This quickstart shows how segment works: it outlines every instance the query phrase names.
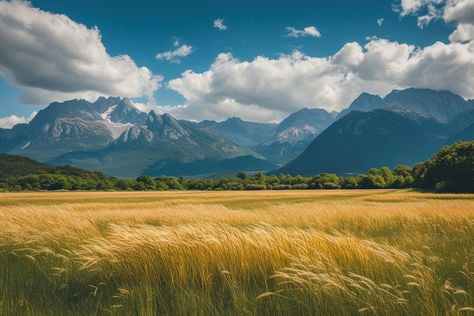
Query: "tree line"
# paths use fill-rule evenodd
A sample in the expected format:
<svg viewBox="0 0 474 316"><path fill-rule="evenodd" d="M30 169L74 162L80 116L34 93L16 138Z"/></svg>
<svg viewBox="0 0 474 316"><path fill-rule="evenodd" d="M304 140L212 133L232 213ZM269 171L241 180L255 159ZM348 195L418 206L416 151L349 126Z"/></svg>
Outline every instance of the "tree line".
<svg viewBox="0 0 474 316"><path fill-rule="evenodd" d="M140 176L133 180L109 177L100 172L92 172L67 166L61 167L52 167L37 163L40 167L36 173L26 162L23 167L17 167L24 171L13 175L9 166L10 173L5 171L0 174L0 191L64 190L123 190L140 191L151 190L155 191L178 190L294 190L315 189L373 189L396 188L416 188L444 192L474 192L474 141L457 143L451 146L444 147L430 159L413 167L400 165L392 169L386 167L370 169L366 174L350 176L340 176L330 173L325 173L313 176L271 175L260 173L249 175L243 172L237 173L235 177L208 179L199 179L167 177L158 177Z"/></svg>

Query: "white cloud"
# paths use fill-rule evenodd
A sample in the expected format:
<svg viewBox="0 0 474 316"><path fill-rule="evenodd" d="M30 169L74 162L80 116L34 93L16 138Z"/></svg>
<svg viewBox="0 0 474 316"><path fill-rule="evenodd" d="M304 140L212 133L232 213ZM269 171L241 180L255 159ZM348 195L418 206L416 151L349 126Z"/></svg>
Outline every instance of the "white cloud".
<svg viewBox="0 0 474 316"><path fill-rule="evenodd" d="M6 117L0 118L0 128L11 128L16 125L19 124L23 123L27 123L32 120L37 113L38 112L33 112L30 116L24 117L26 116L19 116L13 115Z"/></svg>
<svg viewBox="0 0 474 316"><path fill-rule="evenodd" d="M459 23L458 24L455 31L450 35L449 40L455 42L463 42L470 41L474 39L474 0L449 0L444 9L443 18L446 22L450 22L454 21Z"/></svg>
<svg viewBox="0 0 474 316"><path fill-rule="evenodd" d="M443 0L401 0L400 2L400 6L396 8L400 13L401 16L405 16L411 14L417 14L423 9L430 6L435 6L443 2Z"/></svg>
<svg viewBox="0 0 474 316"><path fill-rule="evenodd" d="M289 37L296 38L309 36L310 37L321 37L321 35L319 31L316 27L312 26L308 26L301 30L296 29L293 27L286 27L286 31L288 32L286 36Z"/></svg>
<svg viewBox="0 0 474 316"><path fill-rule="evenodd" d="M0 1L0 74L9 82L19 86L22 94L21 98L24 103L37 104L44 104L52 101L69 99L77 97L93 99L100 95L116 95L132 97L143 96L150 96L160 87L161 76L154 75L147 67L138 67L128 55L109 56L101 40L101 35L97 27L91 28L73 21L65 15L49 13L33 7L29 2L14 0L12 1Z"/></svg>
<svg viewBox="0 0 474 316"><path fill-rule="evenodd" d="M378 18L377 20L377 24L378 26L382 26L384 21L384 18Z"/></svg>
<svg viewBox="0 0 474 316"><path fill-rule="evenodd" d="M348 43L335 54L327 57L311 57L298 51L272 59L261 55L250 61L240 61L229 53L220 53L208 70L200 73L189 70L167 84L169 88L178 92L188 101L184 105L174 108L165 108L161 109L179 117L194 120L209 119L224 119L230 116L236 115L248 120L265 121L275 121L303 107L324 108L330 111L343 109L362 92L384 95L392 90L410 87L429 88L440 90L450 90L467 98L474 98L474 43L453 43L447 44L439 42L423 48L382 39L372 39L364 47L356 42Z"/></svg>
<svg viewBox="0 0 474 316"><path fill-rule="evenodd" d="M418 27L422 29L427 25L433 20L438 19L442 16L439 10L436 6L435 4L428 4L427 7L427 13L418 17L417 19L417 23Z"/></svg>
<svg viewBox="0 0 474 316"><path fill-rule="evenodd" d="M465 42L470 41L474 39L474 25L472 24L465 24L461 23L460 25L459 23L455 31L449 36L449 40L453 42Z"/></svg>
<svg viewBox="0 0 474 316"><path fill-rule="evenodd" d="M221 31L225 31L227 28L228 27L224 24L224 20L222 18L218 18L216 19L215 19L213 23L214 27Z"/></svg>
<svg viewBox="0 0 474 316"><path fill-rule="evenodd" d="M438 19L442 16L442 7L447 0L401 0L399 5L394 7L395 11L399 12L402 17L409 15L417 15L417 24L419 28L423 28L427 25L433 20Z"/></svg>
<svg viewBox="0 0 474 316"><path fill-rule="evenodd" d="M456 21L461 23L474 24L474 0L448 0L443 13L443 19L448 22L452 21Z"/></svg>
<svg viewBox="0 0 474 316"><path fill-rule="evenodd" d="M179 46L175 49L171 51L167 51L165 52L159 53L156 55L156 59L161 60L166 60L171 62L178 63L182 60L180 59L189 55L193 52L193 46L184 44L180 46L179 45L179 41L175 40L173 46Z"/></svg>
<svg viewBox="0 0 474 316"><path fill-rule="evenodd" d="M379 38L375 35L371 35L373 36L367 36L365 37L366 41L369 41L378 39Z"/></svg>
<svg viewBox="0 0 474 316"><path fill-rule="evenodd" d="M410 14L414 15L418 15L417 22L418 26L422 28L427 25L433 20L442 19L446 22L457 22L457 28L450 37L450 41L466 41L474 39L473 32L472 33L474 22L474 0L401 0L398 10L402 17Z"/></svg>

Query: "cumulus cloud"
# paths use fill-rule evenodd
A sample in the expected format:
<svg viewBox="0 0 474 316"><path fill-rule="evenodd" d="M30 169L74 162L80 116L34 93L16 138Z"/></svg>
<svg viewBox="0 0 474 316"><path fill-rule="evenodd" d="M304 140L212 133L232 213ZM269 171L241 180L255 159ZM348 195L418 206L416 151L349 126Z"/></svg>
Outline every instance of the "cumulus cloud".
<svg viewBox="0 0 474 316"><path fill-rule="evenodd" d="M222 18L218 18L216 19L215 19L213 23L214 27L221 31L223 31L227 30L227 26L224 24L224 20Z"/></svg>
<svg viewBox="0 0 474 316"><path fill-rule="evenodd" d="M455 31L449 36L449 40L453 42L465 42L470 41L474 39L474 26L473 24L469 24L461 23L460 25L459 23Z"/></svg>
<svg viewBox="0 0 474 316"><path fill-rule="evenodd" d="M418 15L418 26L422 28L427 25L433 20L440 19L442 18L445 22L453 22L457 23L456 29L449 38L452 41L464 42L474 39L474 0L401 0L400 5L396 7L402 17L410 14L414 15Z"/></svg>
<svg viewBox="0 0 474 316"><path fill-rule="evenodd" d="M318 29L314 26L308 26L304 28L302 29L304 30L299 30L293 27L286 27L287 35L285 36L294 38L305 37L309 36L310 37L321 37L321 34Z"/></svg>
<svg viewBox="0 0 474 316"><path fill-rule="evenodd" d="M422 9L429 7L434 7L439 4L443 2L443 0L401 0L399 5L395 6L395 10L400 12L400 16L405 16L411 14L415 14L419 13Z"/></svg>
<svg viewBox="0 0 474 316"><path fill-rule="evenodd" d="M27 123L33 119L37 113L38 112L33 112L30 116L24 117L26 116L19 116L13 115L6 117L0 118L0 128L11 128L16 125L19 124L23 123Z"/></svg>
<svg viewBox="0 0 474 316"><path fill-rule="evenodd" d="M35 104L44 104L52 101L69 99L77 97L93 99L100 95L116 95L132 97L143 96L150 96L160 87L161 76L155 75L146 67L138 67L128 55L110 56L101 40L101 35L97 27L90 28L74 21L64 15L51 13L32 7L29 2L14 0L12 1L0 1L0 75L9 82L19 86L22 94L21 98L24 103Z"/></svg>
<svg viewBox="0 0 474 316"><path fill-rule="evenodd" d="M456 1L452 0L448 1L444 9L443 18L446 22L450 22L454 21L459 23L458 24L455 31L450 35L449 40L455 42L463 42L470 41L474 39L474 0L458 0Z"/></svg>
<svg viewBox="0 0 474 316"><path fill-rule="evenodd" d="M474 0L448 0L443 13L443 19L448 22L452 21L456 21L462 23L474 24Z"/></svg>
<svg viewBox="0 0 474 316"><path fill-rule="evenodd" d="M181 62L181 58L183 58L189 55L193 52L193 46L184 44L180 45L179 41L175 39L174 46L178 46L177 48L173 50L160 53L156 54L156 59L160 60L164 60L176 63L180 63Z"/></svg>
<svg viewBox="0 0 474 316"><path fill-rule="evenodd" d="M219 54L208 70L199 73L189 70L168 83L168 88L178 92L187 100L186 104L175 108L167 108L161 109L181 118L196 120L207 119L224 119L230 116L236 115L248 120L263 121L276 121L303 107L320 108L339 111L347 106L362 92L384 95L392 90L410 87L429 88L440 90L450 90L467 98L474 98L474 43L451 43L447 44L439 42L423 48L384 39L372 39L363 46L356 42L347 43L335 55L324 57L312 57L298 51L275 58L259 56L250 61L241 61L228 52Z"/></svg>

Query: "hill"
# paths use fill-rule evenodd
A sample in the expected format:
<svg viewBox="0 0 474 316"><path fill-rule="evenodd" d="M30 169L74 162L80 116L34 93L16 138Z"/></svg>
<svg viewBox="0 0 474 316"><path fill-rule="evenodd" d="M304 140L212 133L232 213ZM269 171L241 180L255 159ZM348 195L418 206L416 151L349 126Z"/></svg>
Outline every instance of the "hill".
<svg viewBox="0 0 474 316"><path fill-rule="evenodd" d="M25 157L14 155L0 154L0 178L28 175L29 174L36 174L52 172L54 168L46 164L38 162L32 159Z"/></svg>

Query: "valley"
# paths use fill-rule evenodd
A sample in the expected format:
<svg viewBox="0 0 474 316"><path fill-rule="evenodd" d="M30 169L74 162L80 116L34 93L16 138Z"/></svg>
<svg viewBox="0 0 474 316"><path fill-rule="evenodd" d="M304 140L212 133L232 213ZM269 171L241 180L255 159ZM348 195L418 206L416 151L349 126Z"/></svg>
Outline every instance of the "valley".
<svg viewBox="0 0 474 316"><path fill-rule="evenodd" d="M10 129L0 129L0 152L24 156L55 165L70 165L104 173L108 175L133 178L141 175L158 176L172 176L217 177L241 171L251 173L262 172L313 175L324 172L346 175L364 173L373 167L395 167L400 164L413 165L428 158L443 146L452 144L459 140L470 140L474 138L474 103L450 92L411 88L403 90L394 90L383 98L366 93L362 94L340 113L332 112L317 108L306 108L293 113L278 123L261 123L245 121L236 116L220 122L210 121L195 122L177 119L166 113L142 112L127 98L101 97L94 102L75 100L52 104L42 110L27 124L19 124Z"/></svg>

